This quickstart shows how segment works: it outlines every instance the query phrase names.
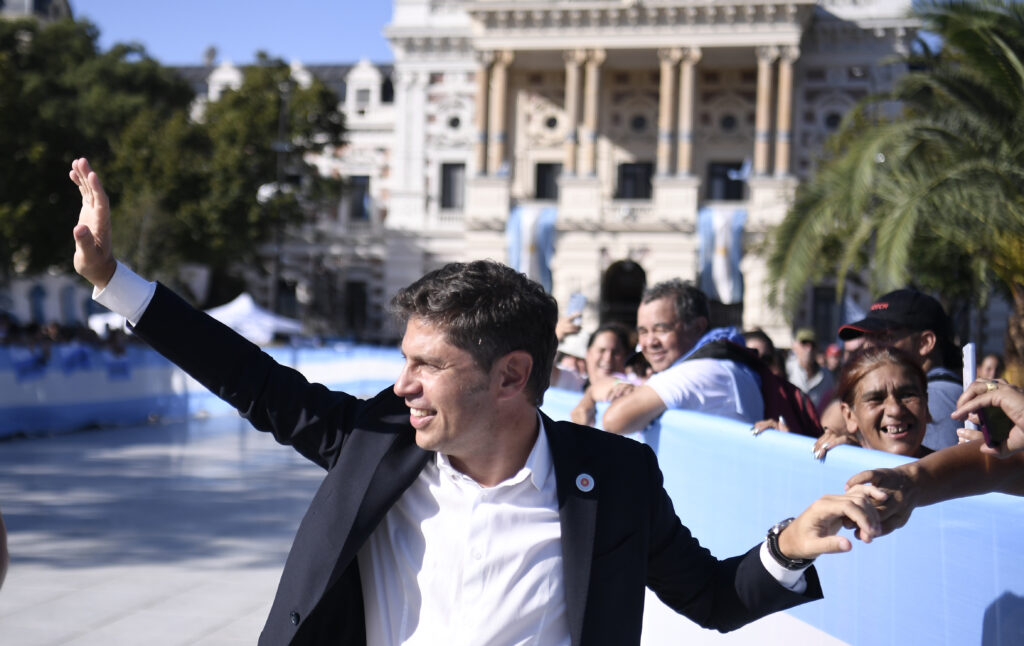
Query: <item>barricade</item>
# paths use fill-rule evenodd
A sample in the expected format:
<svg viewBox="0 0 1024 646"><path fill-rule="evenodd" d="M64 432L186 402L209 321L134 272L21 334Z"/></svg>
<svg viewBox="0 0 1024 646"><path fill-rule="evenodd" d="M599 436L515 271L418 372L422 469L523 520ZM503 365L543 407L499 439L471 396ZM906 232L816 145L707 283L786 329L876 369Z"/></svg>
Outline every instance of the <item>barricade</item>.
<svg viewBox="0 0 1024 646"><path fill-rule="evenodd" d="M132 425L163 419L183 419L188 416L226 414L233 410L153 350L143 346L129 346L124 353L116 355L107 350L76 344L54 346L47 362L26 348L0 348L0 437L22 434L56 434L90 427ZM341 345L334 348L269 348L268 353L281 363L298 369L312 380L362 395L374 394L392 384L402 365L401 352L392 348Z"/></svg>

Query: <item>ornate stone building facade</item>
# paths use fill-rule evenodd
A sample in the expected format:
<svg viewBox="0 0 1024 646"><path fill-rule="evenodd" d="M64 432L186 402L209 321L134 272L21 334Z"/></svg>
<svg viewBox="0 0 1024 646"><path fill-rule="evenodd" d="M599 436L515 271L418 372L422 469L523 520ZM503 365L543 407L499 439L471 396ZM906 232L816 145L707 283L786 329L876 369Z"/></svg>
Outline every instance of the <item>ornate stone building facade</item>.
<svg viewBox="0 0 1024 646"><path fill-rule="evenodd" d="M346 116L347 144L311 159L324 174L347 177L349 189L338 212L325 214L286 244L285 278L300 303L333 300L342 316L339 331L366 340L396 339L386 306L394 291L448 261L489 257L514 264L546 283L562 305L577 290L587 296L586 328L608 318L632 319L642 285L674 277L696 280L714 297L717 322L763 327L781 346L790 342L790 326L768 305L762 242L783 216L800 179L812 171L824 141L858 99L890 85L903 70L889 61L907 48L916 31L908 0L394 0L393 19L384 31L395 53L394 65L292 66L297 79L312 73L340 92ZM839 324L833 292L828 287L811 289L800 323L812 322L830 336ZM196 85L210 101L241 76L226 64L207 69Z"/></svg>
<svg viewBox="0 0 1024 646"><path fill-rule="evenodd" d="M518 262L528 272L533 267L513 248L515 240L527 240L521 248L545 255L553 293L562 304L574 290L588 296L587 323L610 317L628 318L641 285L677 276L719 286L720 318L748 327L760 324L783 345L791 334L780 314L767 306L764 261L758 249L766 233L782 219L798 182L812 170L825 139L857 100L892 83L902 70L887 60L906 49L916 30L908 1L858 0L728 1L642 0L395 0L393 19L385 31L394 51L394 104L381 113L393 116L391 140L373 148L384 158L369 176L369 189L379 205L372 219L383 253L369 289L368 318L386 325L383 309L388 294L445 261L485 257ZM321 161L324 168L342 168L369 153L363 119L378 113L374 106L363 115L349 113L350 145ZM736 225L728 245L704 233L723 212ZM743 278L708 283L710 270L728 272L730 263L714 264L717 256L731 256ZM351 78L345 106L360 89L364 81ZM806 316L823 311L810 293ZM547 232L536 213L553 212ZM511 230L512 220L533 229Z"/></svg>

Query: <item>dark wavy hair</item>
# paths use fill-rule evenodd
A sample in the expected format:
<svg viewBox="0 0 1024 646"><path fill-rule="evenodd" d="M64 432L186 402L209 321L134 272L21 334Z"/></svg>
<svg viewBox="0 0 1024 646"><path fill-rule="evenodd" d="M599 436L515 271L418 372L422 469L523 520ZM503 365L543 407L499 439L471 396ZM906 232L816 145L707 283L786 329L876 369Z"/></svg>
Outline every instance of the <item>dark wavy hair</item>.
<svg viewBox="0 0 1024 646"><path fill-rule="evenodd" d="M843 366L840 373L836 390L836 398L850 406L854 406L854 399L857 385L866 375L879 366L885 364L892 364L909 368L921 385L923 392L927 392L927 378L918 361L910 354L898 348L892 347L875 347L856 350Z"/></svg>
<svg viewBox="0 0 1024 646"><path fill-rule="evenodd" d="M670 298L673 303L677 318L683 325L688 327L697 317L703 317L710 320L709 307L706 295L690 281L684 281L676 279L660 282L644 290L641 300L642 305L664 298Z"/></svg>
<svg viewBox="0 0 1024 646"><path fill-rule="evenodd" d="M621 323L614 321L610 321L601 325L589 336L587 346L588 350L593 345L598 336L606 332L610 332L614 335L624 354L625 355L630 355L633 349L631 342L631 331Z"/></svg>
<svg viewBox="0 0 1024 646"><path fill-rule="evenodd" d="M513 351L527 351L534 360L527 385L527 393L537 406L542 405L544 392L548 389L557 343L555 332L558 309L556 301L539 284L507 266L493 261L484 260L465 263L451 263L426 275L398 292L391 301L391 310L402 325L413 318L445 331L448 343L469 353L482 370L489 371L497 359Z"/></svg>

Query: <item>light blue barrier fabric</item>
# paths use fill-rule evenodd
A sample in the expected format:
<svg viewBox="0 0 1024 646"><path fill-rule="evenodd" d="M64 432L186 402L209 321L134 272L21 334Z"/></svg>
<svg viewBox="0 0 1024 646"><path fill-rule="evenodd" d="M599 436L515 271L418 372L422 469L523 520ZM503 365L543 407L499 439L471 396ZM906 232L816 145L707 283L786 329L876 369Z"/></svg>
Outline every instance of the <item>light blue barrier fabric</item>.
<svg viewBox="0 0 1024 646"><path fill-rule="evenodd" d="M826 599L790 611L791 615L848 643L870 645L901 644L1010 646L1024 644L1024 499L999 493L951 501L915 510L907 526L869 544L860 543L845 531L854 543L851 553L822 556L817 565ZM829 452L824 463L813 459L811 438L771 431L752 437L748 425L691 412L671 411L662 416L658 455L666 486L681 519L714 554L723 557L743 552L761 541L768 527L781 519L798 514L823 494L842 493L848 477L866 469L895 466L908 460L899 456L852 447L839 447ZM543 410L555 419L566 419L579 398L578 393L548 392Z"/></svg>
<svg viewBox="0 0 1024 646"><path fill-rule="evenodd" d="M156 419L178 419L201 414L233 414L230 406L214 396L154 351L146 347L130 346L121 356L89 346L54 346L48 360L25 348L0 348L0 437L23 434L68 432L93 426L133 425ZM372 395L392 384L401 369L402 359L398 349L354 346L340 346L333 348L273 348L268 351L278 362L297 368L311 379L333 388L363 396Z"/></svg>

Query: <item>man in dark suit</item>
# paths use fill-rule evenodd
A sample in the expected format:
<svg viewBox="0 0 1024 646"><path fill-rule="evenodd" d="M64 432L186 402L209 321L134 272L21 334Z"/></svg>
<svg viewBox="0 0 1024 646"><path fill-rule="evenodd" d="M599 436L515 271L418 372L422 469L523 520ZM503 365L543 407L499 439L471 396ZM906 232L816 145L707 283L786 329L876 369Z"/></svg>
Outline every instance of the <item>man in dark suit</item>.
<svg viewBox="0 0 1024 646"><path fill-rule="evenodd" d="M82 158L73 163L71 177L83 194L83 209L75 231L75 269L95 285L95 298L125 315L142 338L240 411L251 423L325 468L327 473L298 530L260 644L639 644L645 586L697 623L724 631L822 595L811 561L822 553L850 550L850 540L834 535L845 523L867 541L881 530L871 501L879 496L871 486L820 499L796 519L774 528L765 543L738 557L719 561L697 543L675 515L653 453L645 445L566 422L555 422L538 412L555 354L556 303L535 283L497 262L449 264L400 291L392 305L406 326L401 348L407 360L395 386L366 401L313 384L159 285L145 281L115 261L110 245L109 204L97 176Z"/></svg>

